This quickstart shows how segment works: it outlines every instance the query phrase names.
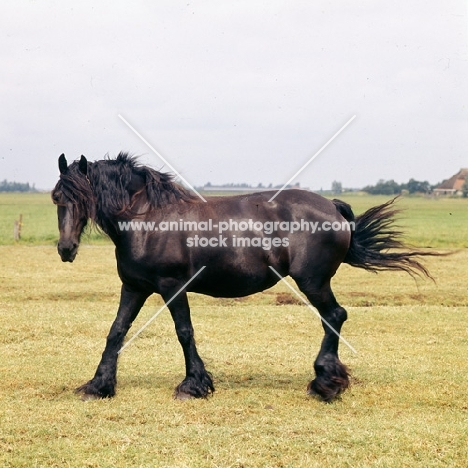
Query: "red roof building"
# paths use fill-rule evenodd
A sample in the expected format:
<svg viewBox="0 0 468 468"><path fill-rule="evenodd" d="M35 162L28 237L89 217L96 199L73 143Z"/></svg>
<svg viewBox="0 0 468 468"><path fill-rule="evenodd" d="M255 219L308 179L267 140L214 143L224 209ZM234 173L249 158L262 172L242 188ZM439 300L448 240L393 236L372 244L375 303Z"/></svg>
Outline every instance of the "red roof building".
<svg viewBox="0 0 468 468"><path fill-rule="evenodd" d="M444 180L438 187L433 190L436 195L462 195L462 188L468 175L468 168L462 168L459 172L448 179Z"/></svg>

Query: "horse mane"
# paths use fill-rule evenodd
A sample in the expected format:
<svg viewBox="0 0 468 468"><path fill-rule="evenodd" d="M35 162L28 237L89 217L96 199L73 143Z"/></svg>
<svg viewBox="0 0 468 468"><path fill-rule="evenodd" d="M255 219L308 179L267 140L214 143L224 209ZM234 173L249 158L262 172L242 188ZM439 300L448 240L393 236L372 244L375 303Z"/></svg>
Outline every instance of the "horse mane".
<svg viewBox="0 0 468 468"><path fill-rule="evenodd" d="M80 212L93 221L105 231L113 216L122 216L136 217L145 215L159 209L182 202L192 203L196 198L194 194L175 182L171 174L159 172L146 166L139 164L137 158L121 151L115 159L107 158L94 162L89 162L87 166L87 175L81 172L77 161L73 162L65 173L61 174L59 182L51 195L59 190L75 205ZM143 183L142 187L135 191L135 180ZM146 207L142 213L142 206Z"/></svg>
<svg viewBox="0 0 468 468"><path fill-rule="evenodd" d="M137 157L121 151L115 159L108 158L88 164L88 174L97 202L96 222L102 221L104 217L119 215L125 215L134 217L141 216L180 202L193 202L196 198L191 192L175 182L172 174L164 173L140 164ZM143 186L131 195L129 191L134 176L139 176L143 181ZM147 207L144 212L136 211L135 206L141 200Z"/></svg>

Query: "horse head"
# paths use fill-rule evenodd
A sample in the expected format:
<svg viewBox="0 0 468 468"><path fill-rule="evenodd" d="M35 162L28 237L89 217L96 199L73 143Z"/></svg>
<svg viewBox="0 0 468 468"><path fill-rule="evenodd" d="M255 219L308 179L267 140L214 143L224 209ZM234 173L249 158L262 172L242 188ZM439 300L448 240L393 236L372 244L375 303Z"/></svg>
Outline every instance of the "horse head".
<svg viewBox="0 0 468 468"><path fill-rule="evenodd" d="M77 253L81 235L92 213L93 201L94 196L88 176L88 163L85 157L81 156L80 162L73 162L69 167L64 154L59 157L58 163L60 174L60 178L52 192L52 199L57 208L58 220L58 224L60 235L58 245L58 252L63 262L73 262Z"/></svg>

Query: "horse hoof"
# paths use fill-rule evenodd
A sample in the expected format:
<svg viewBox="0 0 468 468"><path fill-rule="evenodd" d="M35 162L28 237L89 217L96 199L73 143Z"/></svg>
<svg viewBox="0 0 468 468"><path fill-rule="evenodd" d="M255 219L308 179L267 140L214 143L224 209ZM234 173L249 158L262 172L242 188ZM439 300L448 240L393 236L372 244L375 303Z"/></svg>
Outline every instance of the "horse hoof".
<svg viewBox="0 0 468 468"><path fill-rule="evenodd" d="M328 387L322 387L315 382L315 380L308 384L307 389L307 394L318 400L328 403L341 398L341 395L345 388L335 387L332 388Z"/></svg>
<svg viewBox="0 0 468 468"><path fill-rule="evenodd" d="M195 398L194 396L188 393L178 390L176 390L173 396L175 400L185 401L188 400Z"/></svg>

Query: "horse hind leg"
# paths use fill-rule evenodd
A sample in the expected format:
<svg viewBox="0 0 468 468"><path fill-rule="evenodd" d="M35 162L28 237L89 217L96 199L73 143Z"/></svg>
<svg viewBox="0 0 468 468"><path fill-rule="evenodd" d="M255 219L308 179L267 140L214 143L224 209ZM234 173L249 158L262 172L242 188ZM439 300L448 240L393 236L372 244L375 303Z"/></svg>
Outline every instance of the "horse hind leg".
<svg viewBox="0 0 468 468"><path fill-rule="evenodd" d="M317 308L322 319L322 324L325 333L322 342L320 350L314 364L314 368L316 376L308 385L307 390L309 394L318 396L325 401L331 401L349 387L349 373L347 368L340 360L338 355L339 339L338 335L341 331L341 327L347 318L347 313L345 309L338 304L331 289L329 281L321 285L317 285L309 279L308 281L297 281L298 285L301 290L307 297L313 306Z"/></svg>

